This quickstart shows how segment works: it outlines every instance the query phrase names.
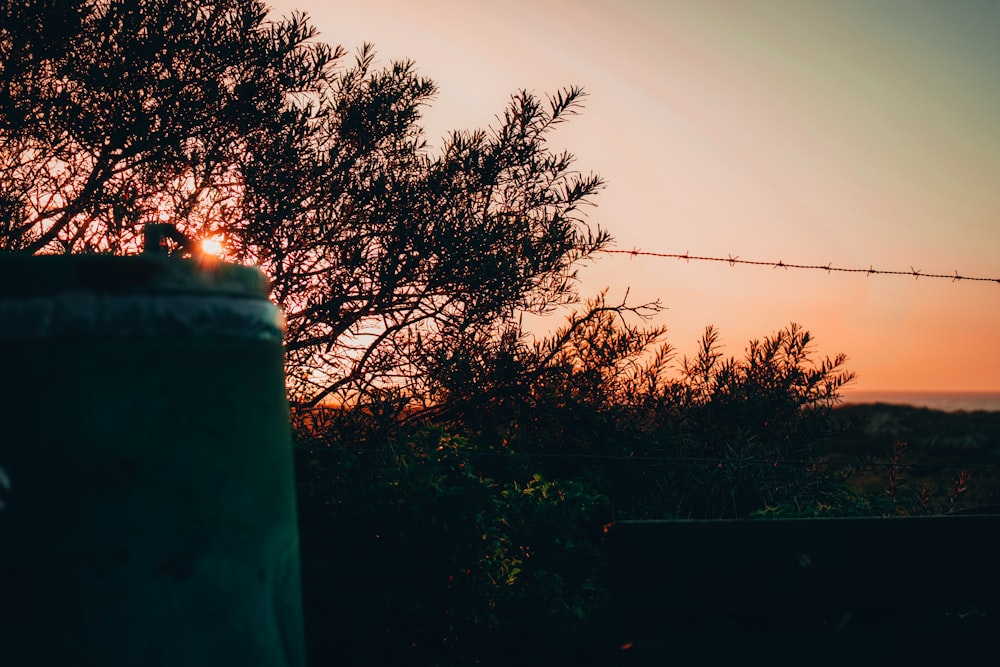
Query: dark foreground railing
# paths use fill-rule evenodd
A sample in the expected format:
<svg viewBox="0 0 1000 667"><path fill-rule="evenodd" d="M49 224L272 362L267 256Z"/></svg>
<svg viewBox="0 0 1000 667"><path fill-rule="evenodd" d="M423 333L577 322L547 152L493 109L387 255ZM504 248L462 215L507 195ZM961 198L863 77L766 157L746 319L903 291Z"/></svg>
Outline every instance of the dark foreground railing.
<svg viewBox="0 0 1000 667"><path fill-rule="evenodd" d="M614 600L623 649L638 664L728 665L737 664L808 665L1000 664L1000 515L969 515L932 517L731 521L678 521L618 522L611 529L608 542Z"/></svg>

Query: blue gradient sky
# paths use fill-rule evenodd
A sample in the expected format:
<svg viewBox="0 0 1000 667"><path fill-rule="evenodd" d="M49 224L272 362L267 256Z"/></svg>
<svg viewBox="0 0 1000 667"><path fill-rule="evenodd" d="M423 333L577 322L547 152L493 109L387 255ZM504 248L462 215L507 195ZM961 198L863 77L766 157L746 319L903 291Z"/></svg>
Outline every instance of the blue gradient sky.
<svg viewBox="0 0 1000 667"><path fill-rule="evenodd" d="M276 14L306 10L326 41L354 50L365 41L374 43L383 61L410 59L441 88L423 122L432 146L449 130L488 126L513 92L524 87L541 95L572 83L589 92L585 111L553 136L554 145L576 153L580 170L598 172L609 181L589 219L612 232L620 248L839 266L1000 277L1000 3L993 0L844 0L688 1L508 0L504 2L372 0L333 4L316 0L271 0ZM1000 390L1000 284L824 273L607 255L581 272L583 297L609 286L612 299L631 289L632 300L662 299L672 343L688 355L706 324L719 326L729 353L739 354L749 338L760 338L794 320L813 332L820 354L847 353L860 390Z"/></svg>

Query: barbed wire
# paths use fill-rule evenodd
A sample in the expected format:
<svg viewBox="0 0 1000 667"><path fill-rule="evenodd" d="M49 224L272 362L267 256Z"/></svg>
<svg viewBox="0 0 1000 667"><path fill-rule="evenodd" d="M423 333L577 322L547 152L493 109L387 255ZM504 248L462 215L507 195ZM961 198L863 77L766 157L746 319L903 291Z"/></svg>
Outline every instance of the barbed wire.
<svg viewBox="0 0 1000 667"><path fill-rule="evenodd" d="M888 270L876 269L872 266L866 269L858 268L835 267L830 264L823 265L788 263L781 261L771 261L747 260L730 254L726 257L720 257L692 255L688 252L682 253L666 253L647 251L636 249L629 250L611 249L603 249L598 251L602 253L674 259L689 261L721 262L734 266L738 264L788 269L822 270L827 272L852 273L870 275L893 275L912 276L916 278L948 279L954 282L961 281L993 282L1000 285L1000 278L991 278L960 275L957 271L953 274L926 273L912 267L908 270Z"/></svg>
<svg viewBox="0 0 1000 667"><path fill-rule="evenodd" d="M437 454L461 454L482 458L500 458L518 461L543 459L642 463L705 464L720 468L744 465L760 465L775 468L791 466L819 467L849 469L854 468L895 468L902 470L919 468L930 469L945 469L958 468L972 470L987 470L1000 469L1000 463L988 462L952 462L948 461L926 462L913 461L899 462L881 459L848 460L747 458L731 459L712 457L594 454L580 453L528 452L502 452L465 449L449 449L427 452L402 448L386 448L344 449L337 447L311 447L299 445L296 449L309 455L328 454L385 455L397 457L430 456Z"/></svg>

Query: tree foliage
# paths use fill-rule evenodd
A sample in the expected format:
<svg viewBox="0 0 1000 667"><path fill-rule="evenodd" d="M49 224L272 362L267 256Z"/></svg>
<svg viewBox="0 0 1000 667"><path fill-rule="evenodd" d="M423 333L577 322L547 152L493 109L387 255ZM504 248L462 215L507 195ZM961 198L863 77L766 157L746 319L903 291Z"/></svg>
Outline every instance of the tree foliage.
<svg viewBox="0 0 1000 667"><path fill-rule="evenodd" d="M469 458L470 441L437 428L414 427L369 440L364 430L350 431L351 444L343 441L344 429L312 433L331 447L308 454L300 449L300 509L303 525L312 528L303 533L304 594L311 662L346 664L508 664L511 660L585 658L605 642L592 633L606 621L608 592L604 583L598 521L607 520L607 499L585 484L569 480L548 480L538 473L519 479L489 479Z"/></svg>
<svg viewBox="0 0 1000 667"><path fill-rule="evenodd" d="M453 346L455 333L486 337L513 324L519 312L542 312L574 300L574 263L608 244L609 235L584 223L579 210L603 184L598 176L575 173L571 154L551 150L546 143L553 128L577 111L583 92L571 87L542 100L527 92L516 93L491 129L450 133L437 152L429 150L419 121L436 88L407 61L380 66L368 44L347 64L344 52L321 43L303 14L271 20L260 0L88 0L21 2L0 5L0 248L37 253L136 251L147 222L171 222L191 238L224 234L230 259L259 265L273 281L272 299L285 310L288 326L286 345L291 397L309 405L327 398L349 401L374 388L392 386L419 395L418 361Z"/></svg>
<svg viewBox="0 0 1000 667"><path fill-rule="evenodd" d="M820 441L831 432L829 414L853 374L843 369L845 356L816 358L810 333L794 323L763 339L750 341L742 357L723 355L717 329L707 328L695 355L678 360L661 327L646 327L625 316L650 314L645 310L609 304L600 296L546 340L532 346L511 336L496 346L465 346L460 356L452 355L440 376L454 394L440 401L449 410L439 415L486 448L534 456L529 466L553 478L587 478L616 502L623 515L633 518L740 518L781 505L802 508L840 492L839 478L816 463Z"/></svg>
<svg viewBox="0 0 1000 667"><path fill-rule="evenodd" d="M405 401L389 392L369 396L364 409L300 413L298 427L304 567L313 655L349 655L348 664L367 664L371 659L412 664L504 664L513 659L564 660L575 649L574 660L588 664L612 663L618 645L609 606L609 575L603 555L603 529L614 520L877 514L879 508L849 488L843 475L822 465L822 439L830 432L829 412L838 388L851 379L840 357L816 359L809 334L794 324L748 346L741 357L723 356L717 331L708 328L695 355L678 359L659 327L648 327L599 297L544 341L535 344L512 333L484 346L467 345L440 361L439 409L412 418Z"/></svg>

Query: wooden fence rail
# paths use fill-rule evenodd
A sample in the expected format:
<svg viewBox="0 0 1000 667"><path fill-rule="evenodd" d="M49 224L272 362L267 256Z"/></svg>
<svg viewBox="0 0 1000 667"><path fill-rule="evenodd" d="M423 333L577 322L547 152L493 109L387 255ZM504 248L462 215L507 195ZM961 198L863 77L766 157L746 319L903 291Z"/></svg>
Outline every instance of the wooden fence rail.
<svg viewBox="0 0 1000 667"><path fill-rule="evenodd" d="M1000 515L734 521L625 521L613 524L608 537L612 590L623 646L639 664L725 665L738 664L803 665L839 665L1000 664Z"/></svg>

